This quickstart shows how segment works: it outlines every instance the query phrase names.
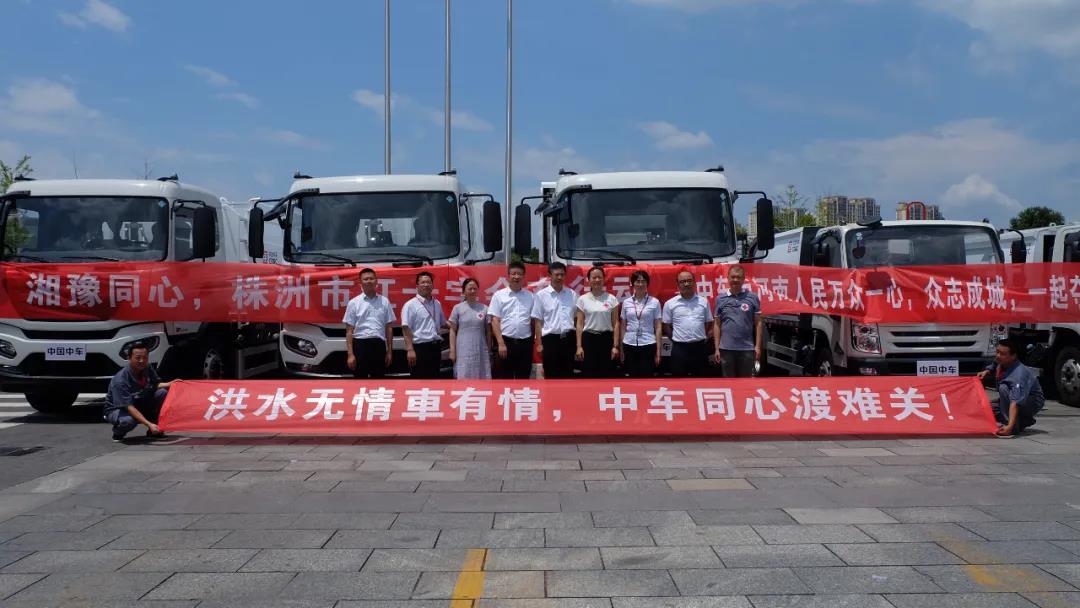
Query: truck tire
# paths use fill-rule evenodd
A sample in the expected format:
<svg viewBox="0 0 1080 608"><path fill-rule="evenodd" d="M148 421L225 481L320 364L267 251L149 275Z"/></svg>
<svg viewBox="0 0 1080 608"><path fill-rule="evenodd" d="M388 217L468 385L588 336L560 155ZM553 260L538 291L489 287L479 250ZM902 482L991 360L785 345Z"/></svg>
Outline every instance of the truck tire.
<svg viewBox="0 0 1080 608"><path fill-rule="evenodd" d="M824 346L819 346L815 351L810 375L817 377L825 377L839 375L839 371L834 364L830 350Z"/></svg>
<svg viewBox="0 0 1080 608"><path fill-rule="evenodd" d="M192 362L193 366L191 377L195 379L205 379L203 380L229 378L229 368L228 353L223 344L217 340L208 340L204 343L200 344L194 349L195 355Z"/></svg>
<svg viewBox="0 0 1080 608"><path fill-rule="evenodd" d="M1061 403L1075 407L1080 407L1080 348L1071 345L1062 347L1055 358L1053 376L1058 397Z"/></svg>
<svg viewBox="0 0 1080 608"><path fill-rule="evenodd" d="M36 410L43 413L59 413L68 410L74 404L78 397L78 391L67 389L42 389L44 390L31 391L24 393L25 397L28 403Z"/></svg>

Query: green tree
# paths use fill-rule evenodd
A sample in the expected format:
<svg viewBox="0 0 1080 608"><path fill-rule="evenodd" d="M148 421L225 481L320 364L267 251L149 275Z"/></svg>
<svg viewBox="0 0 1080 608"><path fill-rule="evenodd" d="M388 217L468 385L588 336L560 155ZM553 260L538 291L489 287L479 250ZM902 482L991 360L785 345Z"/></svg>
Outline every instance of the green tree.
<svg viewBox="0 0 1080 608"><path fill-rule="evenodd" d="M0 160L0 192L6 192L14 182L17 176L27 176L33 173L29 155L25 155L12 166ZM4 241L5 249L12 252L17 251L32 238L30 232L22 226L17 217L12 216L6 225Z"/></svg>
<svg viewBox="0 0 1080 608"><path fill-rule="evenodd" d="M526 263L538 263L540 257L538 248L533 247L526 256L523 257L516 253L511 252L511 261L518 261Z"/></svg>
<svg viewBox="0 0 1080 608"><path fill-rule="evenodd" d="M817 220L812 211L806 208L808 199L798 191L795 185L788 184L783 192L774 197L774 222L776 231L783 231L798 227L812 226L817 225Z"/></svg>
<svg viewBox="0 0 1080 608"><path fill-rule="evenodd" d="M1010 229L1020 230L1045 227L1053 224L1058 225L1062 225L1066 223L1064 215L1060 212L1047 207L1037 206L1027 208L1022 211L1015 217L1010 220L1009 225Z"/></svg>

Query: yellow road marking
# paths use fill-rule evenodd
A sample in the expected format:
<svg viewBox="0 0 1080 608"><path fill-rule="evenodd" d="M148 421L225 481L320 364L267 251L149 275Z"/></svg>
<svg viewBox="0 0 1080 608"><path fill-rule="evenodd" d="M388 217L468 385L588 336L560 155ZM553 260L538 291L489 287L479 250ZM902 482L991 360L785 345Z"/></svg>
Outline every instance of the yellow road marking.
<svg viewBox="0 0 1080 608"><path fill-rule="evenodd" d="M487 555L487 549L468 549L459 576L452 594L450 608L473 608L475 601L481 598L484 584L484 567Z"/></svg>

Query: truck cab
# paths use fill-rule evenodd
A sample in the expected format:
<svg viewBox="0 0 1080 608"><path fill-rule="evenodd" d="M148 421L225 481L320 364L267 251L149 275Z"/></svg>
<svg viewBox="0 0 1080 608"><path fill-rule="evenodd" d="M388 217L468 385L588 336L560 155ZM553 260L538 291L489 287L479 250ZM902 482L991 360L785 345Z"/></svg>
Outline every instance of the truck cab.
<svg viewBox="0 0 1080 608"><path fill-rule="evenodd" d="M1053 390L1061 403L1080 408L1080 323L1052 323L1018 324L1010 326L1010 336L1019 342L1021 349L1020 355L1023 362L1039 371L1049 389ZM1001 230L1000 239L1013 263L1080 263L1080 224L1054 226L1019 231ZM1061 286L1068 298L1072 290L1072 276L1067 276Z"/></svg>
<svg viewBox="0 0 1080 608"><path fill-rule="evenodd" d="M771 315L765 318L767 365L799 375L827 376L848 373L858 375L919 375L934 374L969 375L977 373L993 355L997 341L1005 337L1008 330L1004 324L922 324L916 325L864 324L855 319L834 314ZM963 264L997 264L1003 261L997 234L987 223L944 221L877 221L822 228L800 228L776 235L776 244L765 258L765 262L832 268L858 268Z"/></svg>
<svg viewBox="0 0 1080 608"><path fill-rule="evenodd" d="M2 227L2 261L8 264L96 264L104 262L152 263L159 262L230 262L224 243L234 236L225 200L207 190L181 182L174 176L155 180L16 180L0 200L0 223ZM0 391L24 392L30 405L41 411L58 411L73 405L80 392L104 392L111 377L125 365L130 346L138 341L150 345L150 361L164 377L207 378L245 376L276 368L276 353L256 347L274 340L273 328L257 324L237 324L184 321L153 322L110 319L86 321L24 318L0 320ZM68 277L63 277L62 295L76 297ZM108 293L109 286L99 285L101 297Z"/></svg>
<svg viewBox="0 0 1080 608"><path fill-rule="evenodd" d="M359 293L358 273L361 268L413 267L418 271L431 266L464 266L492 260L494 252L501 250L502 232L500 208L490 195L466 192L453 171L437 175L387 175L320 177L296 176L287 197L273 201L256 201L275 204L267 211L254 208L248 224L258 232L265 222L277 222L284 231L282 262L290 265L341 267L343 279L357 281L351 295ZM345 326L341 323L286 323L281 327L280 354L287 373L310 377L338 377L351 375L346 363ZM392 373L407 372L404 341L400 326L394 328ZM263 256L262 237L255 233L249 243L249 256ZM386 292L386 283L380 283L380 291ZM443 352L448 367L448 349ZM436 292L436 296L445 299L445 294ZM344 307L334 313L344 315Z"/></svg>

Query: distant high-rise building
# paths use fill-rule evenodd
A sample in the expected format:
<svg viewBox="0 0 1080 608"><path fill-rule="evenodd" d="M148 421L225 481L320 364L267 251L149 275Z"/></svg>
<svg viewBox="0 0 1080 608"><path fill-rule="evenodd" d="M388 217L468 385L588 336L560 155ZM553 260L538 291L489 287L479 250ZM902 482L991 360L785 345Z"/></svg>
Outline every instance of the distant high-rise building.
<svg viewBox="0 0 1080 608"><path fill-rule="evenodd" d="M758 223L757 218L756 207L751 209L748 220L747 234L751 237L757 234L757 227Z"/></svg>
<svg viewBox="0 0 1080 608"><path fill-rule="evenodd" d="M896 207L896 220L941 220L945 219L938 205L933 205L918 201L898 203Z"/></svg>
<svg viewBox="0 0 1080 608"><path fill-rule="evenodd" d="M862 221L874 215L880 215L880 207L872 197L850 198L837 195L821 197L818 202L817 219L820 224L825 226L834 225L840 225Z"/></svg>

